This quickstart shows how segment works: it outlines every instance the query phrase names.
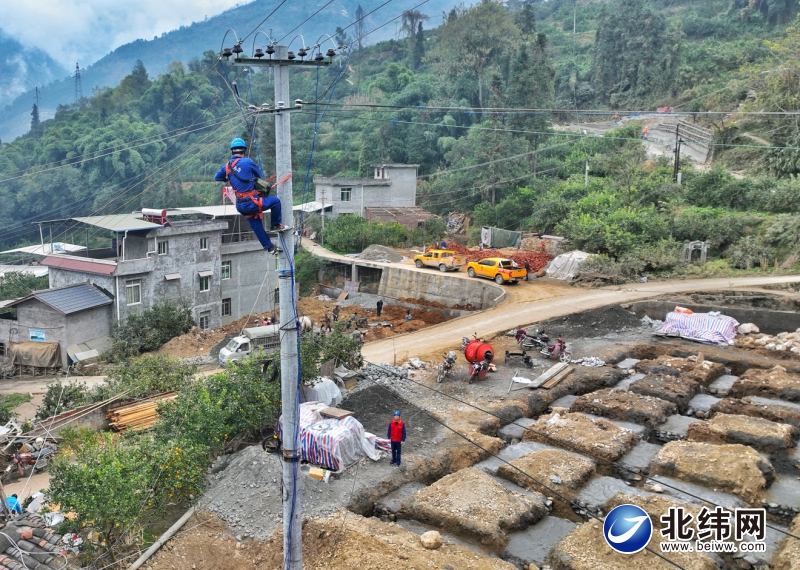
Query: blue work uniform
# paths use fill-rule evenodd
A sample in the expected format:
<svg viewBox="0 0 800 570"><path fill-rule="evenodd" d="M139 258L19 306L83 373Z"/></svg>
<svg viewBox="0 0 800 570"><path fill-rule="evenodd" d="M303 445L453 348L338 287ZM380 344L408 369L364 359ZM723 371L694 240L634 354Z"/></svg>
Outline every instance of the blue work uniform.
<svg viewBox="0 0 800 570"><path fill-rule="evenodd" d="M273 245L264 228L262 220L262 210L270 210L271 221L270 226L281 224L281 204L279 198L272 196L260 197L255 189L255 178L265 179L264 174L255 162L248 158L233 155L229 161L219 169L214 178L215 181L227 181L236 193L236 208L238 212L246 217L252 230L265 250L269 250ZM227 172L228 164L232 172L229 177Z"/></svg>
<svg viewBox="0 0 800 570"><path fill-rule="evenodd" d="M7 501L8 507L11 512L19 514L22 514L22 508L19 503L18 499L12 496L8 496Z"/></svg>

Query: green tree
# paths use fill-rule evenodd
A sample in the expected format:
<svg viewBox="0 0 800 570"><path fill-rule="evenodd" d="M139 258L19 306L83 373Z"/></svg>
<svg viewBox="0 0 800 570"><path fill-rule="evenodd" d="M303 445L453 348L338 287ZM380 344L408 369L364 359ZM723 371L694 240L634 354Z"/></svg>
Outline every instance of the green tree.
<svg viewBox="0 0 800 570"><path fill-rule="evenodd" d="M592 55L592 85L603 101L613 106L623 106L627 104L642 104L653 101L655 96L662 98L674 90L674 77L679 64L679 32L667 32L665 18L647 5L643 0L614 0L604 7L599 20Z"/></svg>
<svg viewBox="0 0 800 570"><path fill-rule="evenodd" d="M534 109L546 109L552 106L554 97L553 82L553 73L548 61L545 49L546 41L543 35L539 35L540 41L530 46L523 44L511 64L506 91L506 104L511 108ZM537 147L552 123L552 117L548 114L533 111L525 113L513 114L509 116L509 123L514 129L532 131L523 135Z"/></svg>
<svg viewBox="0 0 800 570"><path fill-rule="evenodd" d="M483 0L480 4L471 7L455 17L451 15L439 31L439 42L430 55L441 71L448 76L461 80L465 79L476 86L477 105L484 108L484 92L489 70L496 66L501 66L514 46L519 43L520 33L509 12L499 3L492 0Z"/></svg>

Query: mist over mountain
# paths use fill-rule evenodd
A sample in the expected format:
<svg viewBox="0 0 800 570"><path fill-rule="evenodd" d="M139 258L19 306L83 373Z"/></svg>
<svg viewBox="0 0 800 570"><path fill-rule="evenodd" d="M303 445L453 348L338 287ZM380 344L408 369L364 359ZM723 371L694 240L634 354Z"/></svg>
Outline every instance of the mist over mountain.
<svg viewBox="0 0 800 570"><path fill-rule="evenodd" d="M24 46L14 39L7 35L0 28L0 108L11 103L14 99L36 87L45 85L68 75L68 71L44 52L38 49ZM29 108L35 100L31 98Z"/></svg>
<svg viewBox="0 0 800 570"><path fill-rule="evenodd" d="M116 86L123 77L130 73L137 60L142 60L151 78L166 71L170 63L176 61L186 62L208 50L218 52L227 29L232 29L244 37L278 5L272 0L256 0L251 3L233 8L213 17L181 27L151 39L140 39L121 46L81 71L83 96L90 96L96 88ZM20 86L6 100L0 99L0 106L7 104L0 112L0 140L6 141L26 133L30 126L30 113L34 98L31 90L38 83L41 92L40 115L43 120L52 117L57 105L74 103L75 88L71 70L67 73L51 59L47 58L55 67L48 78L31 83L22 81L25 75L16 72L7 74L10 82ZM324 34L335 35L337 27L346 27L355 20L355 12L360 4L365 14L381 5L381 0L337 0L281 42L288 44L297 33L302 33L307 46L316 43ZM259 29L277 39L281 39L326 3L321 0L316 3L287 2ZM409 1L401 3L390 3L364 19L364 31L368 32L412 7L416 4ZM427 27L440 25L442 12L460 3L455 0L431 0L422 8L431 18ZM373 43L395 36L398 27L393 22L365 38L365 43ZM8 65L12 65L22 48L18 44L2 51L11 54ZM32 69L31 56L33 50L25 50L26 58L19 64ZM250 36L243 44L246 52L252 51L254 36ZM262 46L268 42L263 34L257 34L256 46ZM229 34L225 45L230 46L235 42L233 34ZM354 26L346 31L350 38L354 37ZM298 48L301 42L298 37L293 45Z"/></svg>

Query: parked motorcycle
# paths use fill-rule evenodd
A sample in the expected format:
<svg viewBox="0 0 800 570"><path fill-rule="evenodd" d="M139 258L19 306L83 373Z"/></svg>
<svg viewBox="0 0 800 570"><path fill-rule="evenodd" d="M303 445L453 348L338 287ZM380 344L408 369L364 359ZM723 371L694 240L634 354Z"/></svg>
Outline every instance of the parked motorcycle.
<svg viewBox="0 0 800 570"><path fill-rule="evenodd" d="M452 374L454 370L457 357L455 351L450 351L445 355L443 355L444 361L442 365L441 365L437 374L437 382L440 383L448 376Z"/></svg>
<svg viewBox="0 0 800 570"><path fill-rule="evenodd" d="M20 477L27 477L33 472L43 471L56 452L56 447L52 444L47 444L37 451L23 453L17 452L13 453L10 458L10 462L3 474L3 480L16 478L16 474Z"/></svg>
<svg viewBox="0 0 800 570"><path fill-rule="evenodd" d="M535 332L529 335L526 329L521 328L516 330L515 337L516 341L523 349L528 350L536 349L541 350L547 348L551 340L544 330Z"/></svg>
<svg viewBox="0 0 800 570"><path fill-rule="evenodd" d="M486 356L481 360L472 362L470 365L470 375L469 382L470 384L477 380L484 380L486 376L493 355L491 352L487 352Z"/></svg>
<svg viewBox="0 0 800 570"><path fill-rule="evenodd" d="M547 346L539 352L547 358L558 358L562 363L570 363L572 358L571 352L567 348L565 343L562 337L558 337L555 344Z"/></svg>

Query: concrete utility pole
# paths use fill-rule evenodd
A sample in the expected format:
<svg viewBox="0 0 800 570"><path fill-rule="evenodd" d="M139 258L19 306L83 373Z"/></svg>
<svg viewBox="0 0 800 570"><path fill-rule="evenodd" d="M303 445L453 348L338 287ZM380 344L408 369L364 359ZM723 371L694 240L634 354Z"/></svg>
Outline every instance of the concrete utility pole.
<svg viewBox="0 0 800 570"><path fill-rule="evenodd" d="M680 125L676 125L676 133L675 148L674 152L675 154L673 174L673 181L679 183L680 183L680 174L679 170L680 166L680 148L682 141L679 134Z"/></svg>
<svg viewBox="0 0 800 570"><path fill-rule="evenodd" d="M281 243L276 244L284 249L279 255L279 320L281 331L281 381L283 469L283 534L284 570L302 570L302 514L301 510L302 480L300 469L298 388L299 368L298 323L295 317L293 260L289 258L294 254L294 230L281 231ZM291 177L286 177L292 173L290 114L300 110L300 103L289 106L289 67L300 65L326 65L331 62L305 60L289 59L288 46L274 46L275 51L269 60L250 58L236 58L229 64L267 66L274 70L274 107L255 109L255 113L269 113L275 115L276 165L277 180L287 179L278 185L277 196L280 200L282 211L293 218L293 197Z"/></svg>

